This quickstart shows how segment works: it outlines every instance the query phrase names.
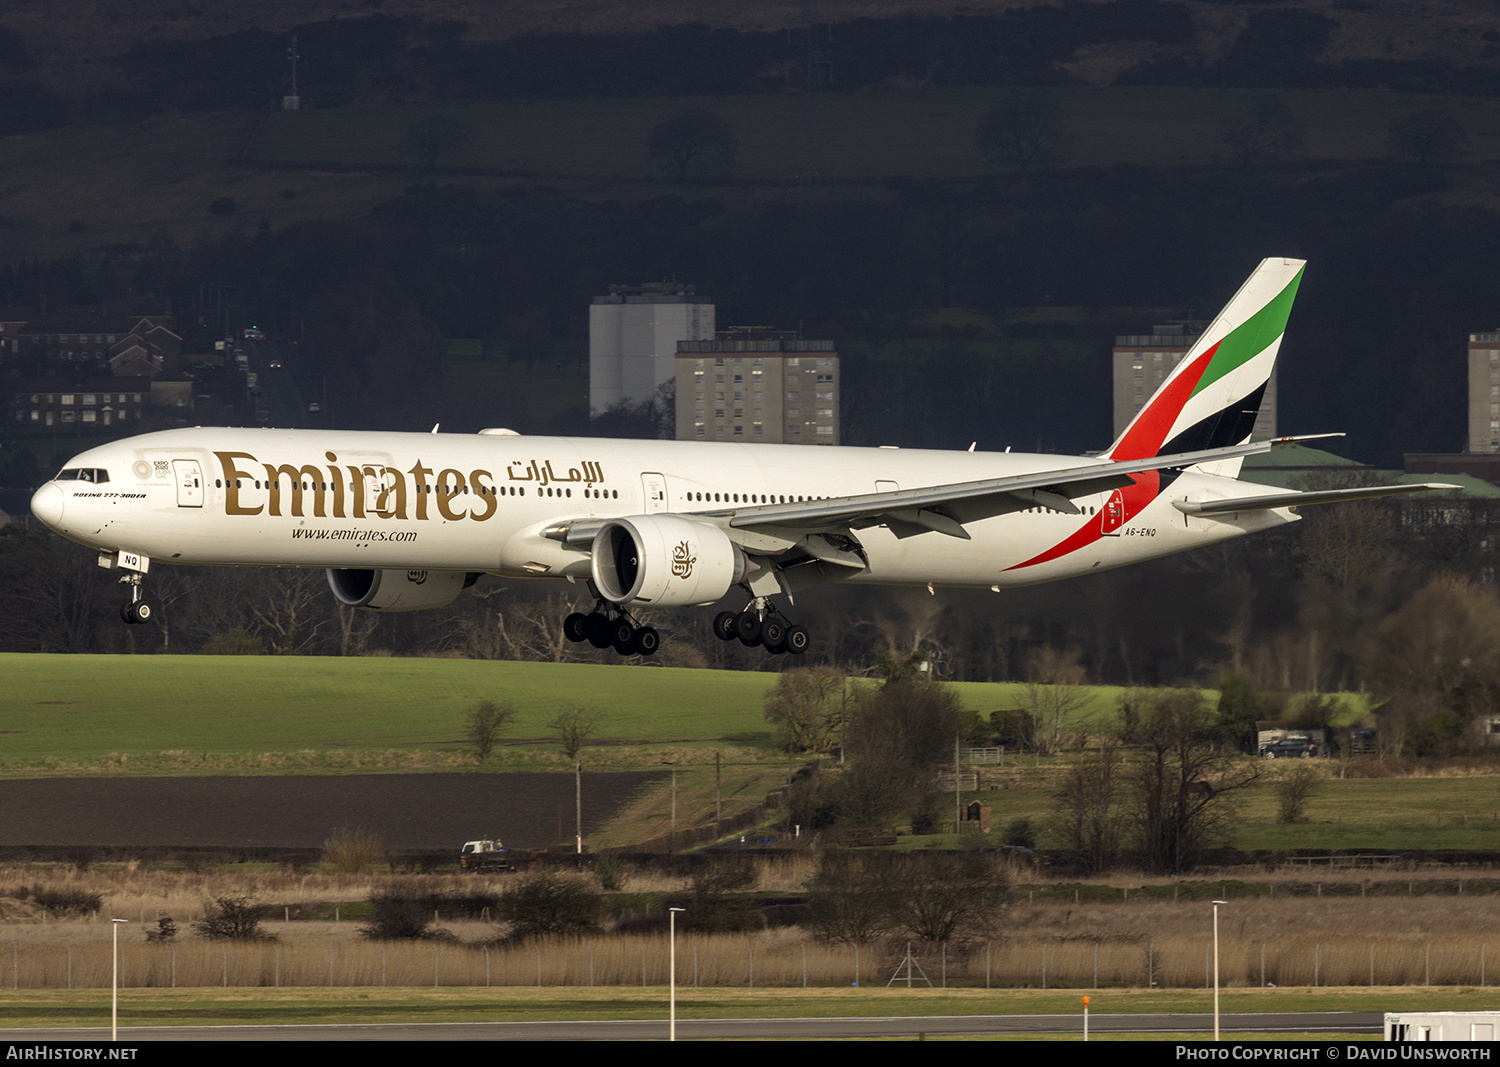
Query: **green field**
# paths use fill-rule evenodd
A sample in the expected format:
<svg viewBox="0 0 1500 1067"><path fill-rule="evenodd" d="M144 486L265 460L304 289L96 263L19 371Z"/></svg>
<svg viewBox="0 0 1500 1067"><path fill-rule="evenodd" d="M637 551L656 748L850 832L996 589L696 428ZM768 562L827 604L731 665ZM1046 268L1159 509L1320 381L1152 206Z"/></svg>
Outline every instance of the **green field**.
<svg viewBox="0 0 1500 1067"><path fill-rule="evenodd" d="M167 656L63 656L0 653L4 692L0 697L0 733L4 760L89 759L116 753L192 752L251 753L338 749L463 749L461 723L464 712L481 698L514 704L519 714L510 739L548 738L547 722L566 707L580 705L601 708L607 716L601 739L631 743L730 743L771 749L771 734L763 712L766 691L777 682L775 673L683 669L606 664L557 664L449 659ZM1018 683L954 683L963 705L983 714L1020 704L1026 687ZM1075 717L1079 725L1113 723L1120 687L1085 687L1090 697Z"/></svg>
<svg viewBox="0 0 1500 1067"><path fill-rule="evenodd" d="M115 753L192 752L240 753L340 749L464 749L461 724L464 711L482 698L514 704L519 714L511 738L546 738L548 720L573 704L602 708L608 717L599 737L625 742L712 741L770 745L762 698L777 676L765 673L440 659L165 656L61 656L0 654L0 674L5 680L0 715L5 760L86 759Z"/></svg>
<svg viewBox="0 0 1500 1067"><path fill-rule="evenodd" d="M591 744L589 763L600 770L658 766L669 750L688 765L711 765L718 755L733 765L802 763L775 748L762 708L777 674L589 664L554 664L446 659L172 656L64 656L0 654L0 776L423 772L481 770L463 739L463 713L481 698L512 703L519 716L487 770L550 770L559 758L547 724L559 711L578 704L604 710L603 728ZM1239 796L1231 843L1252 850L1363 848L1500 848L1500 776L1475 772L1445 777L1337 778L1337 763L1318 762L1333 776L1307 807L1307 820L1289 827L1276 823L1275 779L1291 768L1284 762L1263 764L1263 779ZM997 829L1024 815L1042 828L1041 847L1056 847L1047 830L1057 774L1075 755L1018 754L982 771L979 798L991 806ZM1024 704L1026 686L1016 683L954 683L964 705L983 714ZM1121 689L1092 686L1070 726L1080 732L1114 725ZM910 845L954 846L956 839L910 838Z"/></svg>
<svg viewBox="0 0 1500 1067"><path fill-rule="evenodd" d="M328 990L123 990L119 1001L122 1026L370 1024L503 1021L665 1019L666 988L459 988L429 990L367 988ZM1091 1014L1212 1012L1210 991L1083 990L889 990L881 984L856 989L807 991L799 989L681 989L678 1002L679 1018L756 1018L1024 1014L1074 1015L1080 1011L1080 996L1091 996ZM1493 989L1366 989L1227 989L1220 992L1223 1012L1484 1010L1494 1005ZM109 1025L108 991L7 992L3 996L7 1027ZM1095 1035L1100 1039L1130 1039L1125 1035Z"/></svg>

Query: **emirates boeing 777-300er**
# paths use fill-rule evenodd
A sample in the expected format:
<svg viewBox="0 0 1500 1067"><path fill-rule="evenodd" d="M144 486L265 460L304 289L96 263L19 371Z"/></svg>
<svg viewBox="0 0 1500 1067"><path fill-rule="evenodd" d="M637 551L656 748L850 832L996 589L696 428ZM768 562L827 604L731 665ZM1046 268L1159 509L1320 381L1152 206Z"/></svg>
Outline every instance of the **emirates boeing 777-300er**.
<svg viewBox="0 0 1500 1067"><path fill-rule="evenodd" d="M471 435L199 427L146 434L83 452L33 495L32 513L54 531L98 551L101 566L120 569L132 595L121 617L138 624L153 614L141 586L152 563L323 568L341 603L382 612L446 606L481 575L562 578L586 584L597 606L564 622L568 637L627 655L655 653L661 637L632 614L640 609L714 604L736 591L740 598L714 619L717 636L777 652L804 653L810 638L775 603L815 584L845 582L993 588L1048 582L1158 557L1296 521L1299 506L1440 488L1431 484L1292 493L1238 480L1242 459L1278 444L1250 438L1302 274L1299 260L1267 259L1258 267L1108 451L1084 457L973 452L535 437L490 428Z"/></svg>

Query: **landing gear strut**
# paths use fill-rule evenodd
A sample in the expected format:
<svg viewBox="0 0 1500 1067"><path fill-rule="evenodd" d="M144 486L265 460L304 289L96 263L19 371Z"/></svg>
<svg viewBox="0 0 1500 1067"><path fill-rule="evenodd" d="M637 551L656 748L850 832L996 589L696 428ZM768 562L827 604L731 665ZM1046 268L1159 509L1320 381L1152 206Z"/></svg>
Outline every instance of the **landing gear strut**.
<svg viewBox="0 0 1500 1067"><path fill-rule="evenodd" d="M127 571L119 580L120 584L129 586L131 593L131 599L120 607L121 620L128 624L142 624L150 621L153 611L149 603L143 599L142 588L143 574L137 571Z"/></svg>
<svg viewBox="0 0 1500 1067"><path fill-rule="evenodd" d="M799 656L806 652L810 643L810 636L803 627L790 623L766 598L756 598L741 613L721 612L714 618L713 631L724 642L737 639L747 647L761 646L773 654L791 653Z"/></svg>
<svg viewBox="0 0 1500 1067"><path fill-rule="evenodd" d="M660 647L660 636L653 627L640 625L624 609L600 599L591 613L573 613L567 616L563 625L565 635L572 643L587 641L597 648L613 647L620 656L640 655L653 656Z"/></svg>

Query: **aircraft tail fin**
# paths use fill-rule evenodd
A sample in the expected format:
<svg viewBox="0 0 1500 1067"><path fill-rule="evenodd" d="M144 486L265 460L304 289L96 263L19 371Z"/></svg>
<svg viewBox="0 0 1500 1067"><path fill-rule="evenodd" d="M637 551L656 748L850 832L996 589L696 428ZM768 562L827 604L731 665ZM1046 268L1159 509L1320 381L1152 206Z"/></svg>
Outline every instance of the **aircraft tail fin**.
<svg viewBox="0 0 1500 1067"><path fill-rule="evenodd" d="M1248 442L1271 373L1305 264L1302 260L1273 258L1262 262L1104 455L1111 460L1129 460L1236 445ZM1213 464L1210 472L1233 477L1238 474L1239 459Z"/></svg>

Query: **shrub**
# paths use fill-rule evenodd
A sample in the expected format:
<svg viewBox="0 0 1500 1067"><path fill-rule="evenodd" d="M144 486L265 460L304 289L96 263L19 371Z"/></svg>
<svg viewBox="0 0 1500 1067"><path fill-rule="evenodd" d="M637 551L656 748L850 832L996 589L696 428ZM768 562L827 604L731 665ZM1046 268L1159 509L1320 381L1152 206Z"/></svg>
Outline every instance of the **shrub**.
<svg viewBox="0 0 1500 1067"><path fill-rule="evenodd" d="M1030 818L1023 816L1011 820L1007 825L1004 831L1004 844L1019 846L1035 850L1037 841L1036 830Z"/></svg>
<svg viewBox="0 0 1500 1067"><path fill-rule="evenodd" d="M361 827L337 829L324 843L323 861L341 873L357 874L380 862L384 849L379 837Z"/></svg>
<svg viewBox="0 0 1500 1067"><path fill-rule="evenodd" d="M607 891L620 891L623 887L625 873L624 864L616 851L606 851L592 855L591 870L599 882L601 888Z"/></svg>
<svg viewBox="0 0 1500 1067"><path fill-rule="evenodd" d="M581 934L598 930L599 894L581 882L565 878L553 872L544 872L531 878L501 898L500 916L512 925L511 937L518 940L534 937Z"/></svg>
<svg viewBox="0 0 1500 1067"><path fill-rule="evenodd" d="M433 929L434 913L425 900L392 896L380 896L373 899L374 917L370 923L360 928L362 936L374 940L413 940L451 937L446 932Z"/></svg>
<svg viewBox="0 0 1500 1067"><path fill-rule="evenodd" d="M263 940L272 939L270 935L260 929L261 908L248 897L235 897L223 896L206 903L204 919L193 922L193 929L203 938L213 940Z"/></svg>
<svg viewBox="0 0 1500 1067"><path fill-rule="evenodd" d="M1303 820L1307 803L1320 789L1324 780L1322 771L1309 763L1300 763L1281 776L1274 785L1278 803L1278 823L1292 824Z"/></svg>
<svg viewBox="0 0 1500 1067"><path fill-rule="evenodd" d="M514 722L517 716L516 708L509 704L499 705L490 700L481 700L465 714L465 737L474 748L481 763L487 761L499 736Z"/></svg>
<svg viewBox="0 0 1500 1067"><path fill-rule="evenodd" d="M14 890L9 894L23 900L29 899L50 912L79 915L97 914L102 908L103 899L100 894L79 889L51 888L35 885Z"/></svg>

